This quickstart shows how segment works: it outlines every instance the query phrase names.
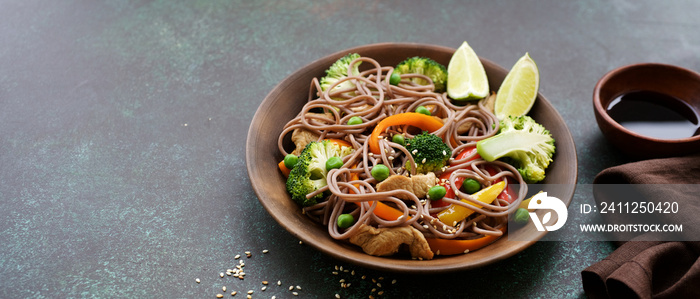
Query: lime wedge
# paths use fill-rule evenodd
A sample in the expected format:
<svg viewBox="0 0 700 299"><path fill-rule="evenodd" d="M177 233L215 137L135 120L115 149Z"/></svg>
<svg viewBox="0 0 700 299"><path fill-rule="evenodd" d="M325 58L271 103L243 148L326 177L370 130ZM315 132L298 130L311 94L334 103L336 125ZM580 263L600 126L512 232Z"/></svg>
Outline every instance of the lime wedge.
<svg viewBox="0 0 700 299"><path fill-rule="evenodd" d="M533 105L537 96L539 84L539 72L536 63L530 57L527 53L517 61L505 78L497 93L494 108L495 115L500 120L510 116L520 116L525 115L529 112Z"/></svg>
<svg viewBox="0 0 700 299"><path fill-rule="evenodd" d="M486 97L489 92L489 85L485 70L474 50L465 41L454 53L448 65L447 71L448 75L447 80L447 92L449 97L455 100L467 100L480 99Z"/></svg>

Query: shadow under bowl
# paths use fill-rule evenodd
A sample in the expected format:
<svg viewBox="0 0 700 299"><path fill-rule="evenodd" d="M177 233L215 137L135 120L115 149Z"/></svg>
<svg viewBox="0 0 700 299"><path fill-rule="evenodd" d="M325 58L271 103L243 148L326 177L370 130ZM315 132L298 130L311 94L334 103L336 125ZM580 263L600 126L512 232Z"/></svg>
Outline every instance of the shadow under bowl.
<svg viewBox="0 0 700 299"><path fill-rule="evenodd" d="M623 126L613 119L608 113L607 109L611 102L623 94L636 91L649 91L667 95L682 101L684 103L658 103L670 107L678 104L689 107L695 114L695 122L700 114L700 74L681 67L671 65L654 63L641 63L621 67L613 70L604 75L596 84L593 94L594 113L599 127L606 139L623 153L633 158L640 159L660 158L686 155L700 151L700 133L691 137L674 139L664 139L642 135Z"/></svg>

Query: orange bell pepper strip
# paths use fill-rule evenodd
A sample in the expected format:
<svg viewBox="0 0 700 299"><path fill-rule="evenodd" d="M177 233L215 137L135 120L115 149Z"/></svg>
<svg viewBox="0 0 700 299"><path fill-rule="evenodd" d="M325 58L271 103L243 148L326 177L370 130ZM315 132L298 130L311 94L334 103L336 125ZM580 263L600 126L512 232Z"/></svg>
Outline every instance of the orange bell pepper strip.
<svg viewBox="0 0 700 299"><path fill-rule="evenodd" d="M280 170L285 177L288 177L291 171L290 169L286 167L283 160L278 163L278 166Z"/></svg>
<svg viewBox="0 0 700 299"><path fill-rule="evenodd" d="M441 128L444 124L439 120L428 115L412 112L407 112L389 116L380 121L373 130L368 142L370 151L374 154L380 154L380 150L378 138L380 134L384 132L388 128L392 126L403 125L410 125L431 132L435 131Z"/></svg>
<svg viewBox="0 0 700 299"><path fill-rule="evenodd" d="M377 205L374 210L374 214L383 219L389 221L397 220L400 217L404 215L401 211L383 203L376 200ZM351 180L358 180L360 176L356 173L351 173ZM356 202L357 205L360 206L362 202ZM374 203L370 203L370 206L374 205ZM352 190L351 193L355 193ZM352 167L355 168L355 166Z"/></svg>
<svg viewBox="0 0 700 299"><path fill-rule="evenodd" d="M461 254L480 249L498 240L501 236L487 235L480 238L467 240L444 239L436 238L426 238L430 248L436 255L452 255ZM499 230L505 233L506 227L502 226Z"/></svg>

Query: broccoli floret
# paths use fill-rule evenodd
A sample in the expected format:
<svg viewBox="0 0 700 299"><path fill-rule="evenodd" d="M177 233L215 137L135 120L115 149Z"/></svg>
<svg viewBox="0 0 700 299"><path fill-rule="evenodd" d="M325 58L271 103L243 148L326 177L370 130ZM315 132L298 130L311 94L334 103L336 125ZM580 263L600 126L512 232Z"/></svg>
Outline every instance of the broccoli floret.
<svg viewBox="0 0 700 299"><path fill-rule="evenodd" d="M449 146L445 144L439 136L424 131L422 134L416 136L406 142L406 148L412 155L416 164L416 172L421 173L436 172L441 170L445 166L446 166L452 152ZM410 160L405 167L410 170Z"/></svg>
<svg viewBox="0 0 700 299"><path fill-rule="evenodd" d="M552 159L555 149L554 140L549 131L543 126L528 116L515 117L511 116L500 121L500 130L498 134L492 137L477 142L477 151L480 156L488 161L493 161L500 158L505 158L505 161L517 168L524 180L528 183L535 183L545 179L545 171Z"/></svg>
<svg viewBox="0 0 700 299"><path fill-rule="evenodd" d="M310 142L304 149L299 156L298 161L292 169L288 177L286 184L286 189L291 195L294 201L303 206L310 206L316 204L323 196L323 194L319 194L311 198L307 198L306 195L327 185L327 178L326 161L332 157L342 157L351 153L352 147L342 146L327 140L317 142Z"/></svg>
<svg viewBox="0 0 700 299"><path fill-rule="evenodd" d="M338 81L348 76L348 67L352 61L356 59L362 57L356 53L349 53L332 64L329 69L326 70L326 76L320 79L320 85L323 91L326 91L332 85ZM333 90L342 90L354 87L354 83L349 80L341 83L336 86ZM357 62L359 63L354 64L351 70L351 75L359 75L359 66L362 62Z"/></svg>
<svg viewBox="0 0 700 299"><path fill-rule="evenodd" d="M407 59L397 65L394 72L401 74L411 74L409 73L421 74L429 77L433 82L436 92L441 92L445 91L447 79L447 70L443 65L429 58L416 56ZM427 85L430 83L422 78L412 78L412 81L417 84L423 85Z"/></svg>

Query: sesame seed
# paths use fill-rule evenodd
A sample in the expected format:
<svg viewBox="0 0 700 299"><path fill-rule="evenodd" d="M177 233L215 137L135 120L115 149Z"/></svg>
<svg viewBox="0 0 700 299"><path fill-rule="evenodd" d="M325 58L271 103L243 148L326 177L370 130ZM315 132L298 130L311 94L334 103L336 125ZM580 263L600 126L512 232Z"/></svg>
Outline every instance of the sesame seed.
<svg viewBox="0 0 700 299"><path fill-rule="evenodd" d="M268 285L269 282L267 281L262 281L263 286L264 285Z"/></svg>
<svg viewBox="0 0 700 299"><path fill-rule="evenodd" d="M383 295L384 291L380 291L376 294L380 295Z"/></svg>
<svg viewBox="0 0 700 299"><path fill-rule="evenodd" d="M383 278L385 277L379 277L378 280L380 280L380 281L385 279Z"/></svg>
<svg viewBox="0 0 700 299"><path fill-rule="evenodd" d="M232 291L231 294L231 296L235 296L237 293L237 291Z"/></svg>
<svg viewBox="0 0 700 299"><path fill-rule="evenodd" d="M255 292L252 290L250 290L246 293L248 294L252 294Z"/></svg>
<svg viewBox="0 0 700 299"><path fill-rule="evenodd" d="M345 279L340 279L339 282L341 283L345 282Z"/></svg>
<svg viewBox="0 0 700 299"><path fill-rule="evenodd" d="M416 155L418 151L414 149L411 153L414 155Z"/></svg>
<svg viewBox="0 0 700 299"><path fill-rule="evenodd" d="M443 155L447 155L446 151L443 150L442 154L443 152Z"/></svg>
<svg viewBox="0 0 700 299"><path fill-rule="evenodd" d="M248 299L252 299L252 296L250 295L246 295L246 298Z"/></svg>
<svg viewBox="0 0 700 299"><path fill-rule="evenodd" d="M333 271L332 273L333 275L337 275L340 274L336 271Z"/></svg>
<svg viewBox="0 0 700 299"><path fill-rule="evenodd" d="M219 298L223 298L223 295L221 294L217 294L216 297Z"/></svg>
<svg viewBox="0 0 700 299"><path fill-rule="evenodd" d="M263 286L261 289L261 291L265 291L267 288L267 286Z"/></svg>
<svg viewBox="0 0 700 299"><path fill-rule="evenodd" d="M396 284L397 280L395 279L393 280L392 280L391 284ZM439 251L438 250L438 252L439 252Z"/></svg>
<svg viewBox="0 0 700 299"><path fill-rule="evenodd" d="M299 295L298 292L294 292L292 293L294 296L298 296Z"/></svg>
<svg viewBox="0 0 700 299"><path fill-rule="evenodd" d="M299 243L300 245L304 243L300 240Z"/></svg>
<svg viewBox="0 0 700 299"><path fill-rule="evenodd" d="M222 272L221 272L219 276L222 278L223 278L225 274Z"/></svg>
<svg viewBox="0 0 700 299"><path fill-rule="evenodd" d="M238 254L233 258L235 259L239 259L241 257L240 254Z"/></svg>
<svg viewBox="0 0 700 299"><path fill-rule="evenodd" d="M280 286L281 285L281 281L278 280L277 285Z"/></svg>
<svg viewBox="0 0 700 299"><path fill-rule="evenodd" d="M355 275L355 271L353 269L351 272L351 275Z"/></svg>
<svg viewBox="0 0 700 299"><path fill-rule="evenodd" d="M335 298L341 299L339 298L341 298L339 294L335 294Z"/></svg>
<svg viewBox="0 0 700 299"><path fill-rule="evenodd" d="M380 288L382 287L381 283L377 283L377 287L381 287ZM420 259L420 258L419 257L419 259Z"/></svg>
<svg viewBox="0 0 700 299"><path fill-rule="evenodd" d="M422 163L426 163L427 159L425 158L423 158L422 161Z"/></svg>
<svg viewBox="0 0 700 299"><path fill-rule="evenodd" d="M437 250L436 255L440 255L440 250ZM393 282L392 281L392 283L393 283Z"/></svg>
<svg viewBox="0 0 700 299"><path fill-rule="evenodd" d="M266 249L261 252L265 254L269 252L270 251Z"/></svg>
<svg viewBox="0 0 700 299"><path fill-rule="evenodd" d="M227 290L226 286L223 286L222 289L223 292L226 292L226 288Z"/></svg>
<svg viewBox="0 0 700 299"><path fill-rule="evenodd" d="M376 288L373 288L371 291L372 293L375 292L376 292Z"/></svg>
<svg viewBox="0 0 700 299"><path fill-rule="evenodd" d="M301 287L297 285L296 288L296 289L301 290Z"/></svg>
<svg viewBox="0 0 700 299"><path fill-rule="evenodd" d="M289 289L291 292L294 288L294 286L290 286Z"/></svg>
<svg viewBox="0 0 700 299"><path fill-rule="evenodd" d="M198 278L195 279L196 283L200 283L202 281Z"/></svg>
<svg viewBox="0 0 700 299"><path fill-rule="evenodd" d="M469 249L466 249L464 252L465 254L469 252Z"/></svg>

